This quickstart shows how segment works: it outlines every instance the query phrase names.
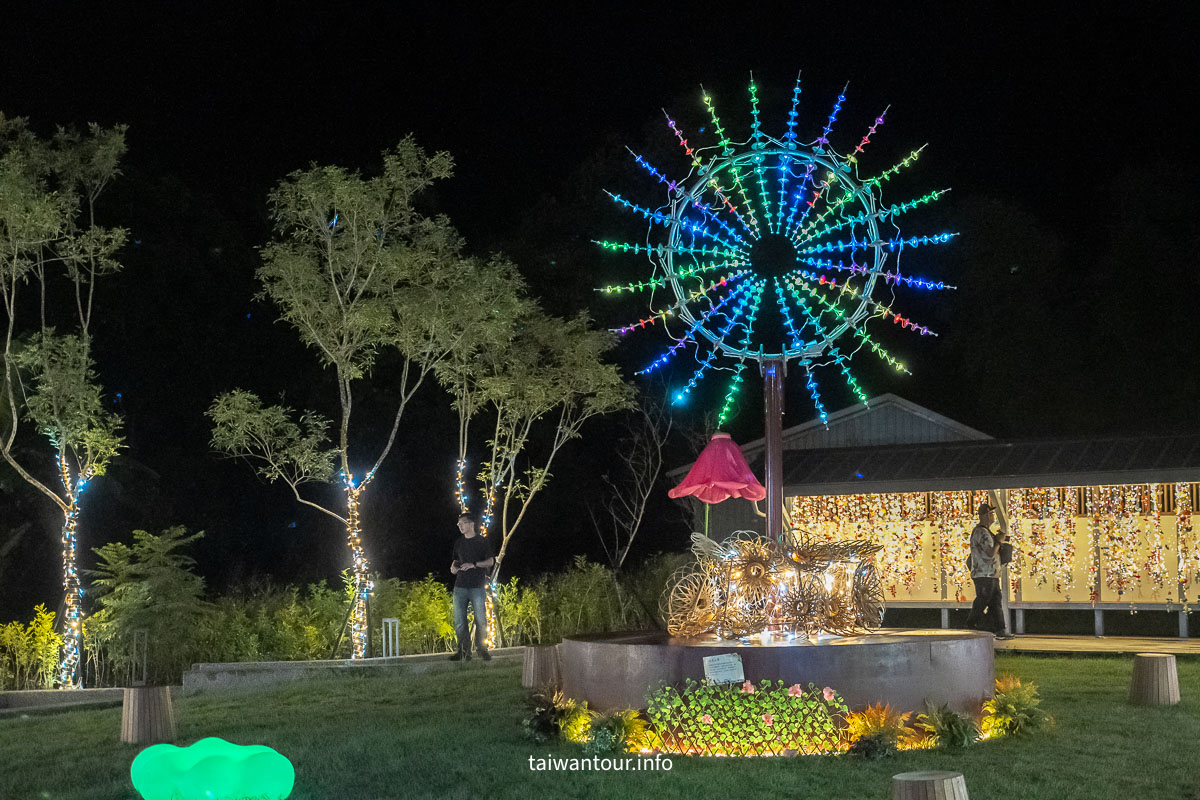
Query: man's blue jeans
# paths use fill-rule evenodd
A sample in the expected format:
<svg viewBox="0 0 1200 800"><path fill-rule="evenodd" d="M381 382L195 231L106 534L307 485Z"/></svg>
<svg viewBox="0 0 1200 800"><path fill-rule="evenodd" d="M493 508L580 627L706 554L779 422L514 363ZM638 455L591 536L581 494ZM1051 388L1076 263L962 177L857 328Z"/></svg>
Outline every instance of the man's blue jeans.
<svg viewBox="0 0 1200 800"><path fill-rule="evenodd" d="M487 626L485 604L485 589L454 587L453 592L453 608L454 624L459 652L470 653L470 643L467 610L468 602L472 607L475 623L475 643L477 651L481 653L485 651L486 630Z"/></svg>

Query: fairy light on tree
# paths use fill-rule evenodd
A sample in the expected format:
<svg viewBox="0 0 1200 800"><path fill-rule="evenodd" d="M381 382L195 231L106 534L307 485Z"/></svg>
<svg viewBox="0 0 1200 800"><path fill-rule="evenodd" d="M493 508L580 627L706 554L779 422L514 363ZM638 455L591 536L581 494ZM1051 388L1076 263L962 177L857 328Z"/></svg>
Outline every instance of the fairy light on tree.
<svg viewBox="0 0 1200 800"><path fill-rule="evenodd" d="M481 287L490 265L462 256L460 239L445 219L421 216L413 204L420 191L451 174L452 161L447 153L427 154L409 137L384 154L381 173L368 178L342 168L314 166L288 175L269 195L277 238L262 249L263 263L257 272L263 296L275 303L282 316L334 374L337 391L337 428L330 447L330 420L312 410L298 414L284 406L265 406L255 394L240 390L220 395L206 412L214 424L213 448L250 461L267 480L286 482L297 500L343 524L351 557L354 593L349 616L353 659L369 655L369 602L373 584L360 518L366 491L396 442L404 411L427 378L458 351L471 351L481 322L493 314ZM350 433L355 391L369 378L376 388L387 387L395 399L395 411L371 467L357 481ZM313 484L340 484L344 506L342 513L301 494L301 486ZM375 368L379 355L387 350L398 356L398 364L385 372Z"/></svg>
<svg viewBox="0 0 1200 800"><path fill-rule="evenodd" d="M77 559L81 497L91 481L103 474L121 446L119 419L105 408L91 353L91 326L96 280L121 269L116 257L128 234L123 228L107 228L96 224L96 203L119 172L118 164L125 151L124 126L106 129L93 124L86 135L63 129L47 142L29 131L24 120L0 117L0 297L6 318L1 381L4 407L0 415L0 455L22 479L56 504L62 514L63 638L57 677L60 688L81 687L82 595ZM48 441L55 455L55 479L39 479L35 462L24 463L18 454L33 447L20 437L24 420ZM21 288L32 282L37 286L39 316L34 320L17 320L23 305L17 301ZM62 272L74 291L68 299L53 289Z"/></svg>

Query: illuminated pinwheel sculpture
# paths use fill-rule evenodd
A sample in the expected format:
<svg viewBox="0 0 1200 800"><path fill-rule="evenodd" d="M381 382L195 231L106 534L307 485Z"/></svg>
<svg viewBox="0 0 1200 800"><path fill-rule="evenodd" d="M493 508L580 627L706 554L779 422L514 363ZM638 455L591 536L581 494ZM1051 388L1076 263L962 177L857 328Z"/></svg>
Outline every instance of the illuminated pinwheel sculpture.
<svg viewBox="0 0 1200 800"><path fill-rule="evenodd" d="M611 199L650 222L646 243L596 242L607 250L648 256L654 271L648 280L602 288L604 293L649 292L650 316L615 330L622 334L656 325L672 330L673 345L640 372L653 372L690 350L698 365L685 385L674 391L674 400L683 401L708 371L725 367L734 373L719 417L722 423L731 415L749 363L763 364L764 374L781 373L792 360L804 371L806 387L822 421L827 417L813 369L824 366L836 368L855 395L866 403L867 396L849 369L850 358L864 348L899 371L908 371L867 332L868 322L886 321L923 336L937 334L894 309L894 289L945 290L954 286L901 272L900 257L905 251L949 241L954 233L902 236L897 223L902 215L939 199L947 190L934 191L890 205L882 202L882 186L920 157L919 149L872 177L859 176L859 159L886 115L886 108L850 153L842 155L828 140L846 96L843 89L816 140L803 144L796 133L802 89L797 77L784 134L775 138L760 127L758 90L752 79L749 88L752 122L747 141L733 142L723 127L708 93L702 96L718 144L702 147L691 144L669 114L666 120L692 166L685 178L672 180L641 156L633 153L638 165L667 189L665 206L645 208L616 193ZM665 305L654 298L661 290L669 295Z"/></svg>

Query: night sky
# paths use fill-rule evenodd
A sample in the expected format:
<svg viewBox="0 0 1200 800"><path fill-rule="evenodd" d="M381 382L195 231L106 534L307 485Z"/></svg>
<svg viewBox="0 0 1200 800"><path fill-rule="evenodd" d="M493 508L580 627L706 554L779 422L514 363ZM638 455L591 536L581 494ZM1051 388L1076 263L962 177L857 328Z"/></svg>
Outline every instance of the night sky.
<svg viewBox="0 0 1200 800"><path fill-rule="evenodd" d="M598 252L589 239L643 240L645 227L613 210L601 189L623 192L653 206L663 201L622 148L628 145L680 176L688 167L662 118L663 107L685 122L700 119L700 83L713 96L728 129L746 132L750 70L761 88L763 125L782 129L795 73L802 70L801 138L814 138L846 80L847 101L831 141L845 152L886 105L891 107L864 163L880 171L920 144L929 144L911 178L914 190L953 187L939 209L904 221L905 232L959 231L960 238L920 263L920 271L963 287L935 299L899 294L899 305L944 334L935 341L888 330L880 337L913 368L908 378L863 363L861 380L871 394L894 392L996 436L1016 438L1198 429L1197 168L1192 154L1196 25L1185 3L1140 4L1121 12L1062 14L986 4L642 4L623 12L566 13L554 5L515 12L450 4L246 2L234 4L15 3L0 19L0 110L48 134L54 125L129 124L124 175L102 200L103 221L131 228L123 273L100 285L95 333L98 369L109 398L124 417L128 448L87 497L80 537L87 566L92 546L178 523L208 533L196 552L200 570L216 592L251 581L303 582L335 577L348 558L341 531L238 463L209 453L205 407L220 392L241 386L292 406L334 411L332 383L268 304L254 301L255 247L269 240L264 197L279 177L316 161L371 171L381 152L411 131L422 146L454 155L457 174L424 197L424 210L448 215L474 252L511 254L546 307L564 315L586 308L605 327L636 319L643 306L594 294L605 281L646 278L644 262ZM374 566L386 576L443 575L455 529L452 491L455 421L446 396L433 389L421 396L367 504L365 535ZM576 553L601 556L583 504L611 460L612 422L594 424L568 449L506 560L511 574L528 575L563 565ZM0 537L32 514L42 520L14 549L0 574L0 621L60 598L56 510L7 474L0 474ZM682 547L687 531L664 501L645 531L640 553ZM365 461L390 400L385 390L362 394L358 447ZM661 335L643 334L613 352L628 375L664 346ZM717 379L680 412L680 424L703 430L703 411L720 405L724 383ZM752 387L731 430L742 442L762 435L760 405ZM802 383L791 380L785 426L813 417ZM832 411L850 402L831 388L826 404Z"/></svg>

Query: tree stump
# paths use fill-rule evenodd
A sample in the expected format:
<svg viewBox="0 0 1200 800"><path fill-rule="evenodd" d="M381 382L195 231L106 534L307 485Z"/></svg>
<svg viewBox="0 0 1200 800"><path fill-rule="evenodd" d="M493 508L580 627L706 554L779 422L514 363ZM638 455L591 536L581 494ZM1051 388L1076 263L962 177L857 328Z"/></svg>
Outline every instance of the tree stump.
<svg viewBox="0 0 1200 800"><path fill-rule="evenodd" d="M968 795L963 776L960 772L942 771L924 771L898 774L892 777L892 800L968 800Z"/></svg>
<svg viewBox="0 0 1200 800"><path fill-rule="evenodd" d="M527 646L524 650L524 655L522 679L522 687L529 689L548 687L557 688L561 683L561 677L558 658L557 645L548 646Z"/></svg>
<svg viewBox="0 0 1200 800"><path fill-rule="evenodd" d="M137 744L154 744L174 741L176 737L176 725L170 693L170 687L164 686L128 688L124 689L121 735L121 742Z"/></svg>
<svg viewBox="0 0 1200 800"><path fill-rule="evenodd" d="M1155 706L1160 705L1173 705L1180 702L1180 696L1176 660L1173 654L1136 654L1134 659L1130 695L1130 702L1135 705Z"/></svg>

